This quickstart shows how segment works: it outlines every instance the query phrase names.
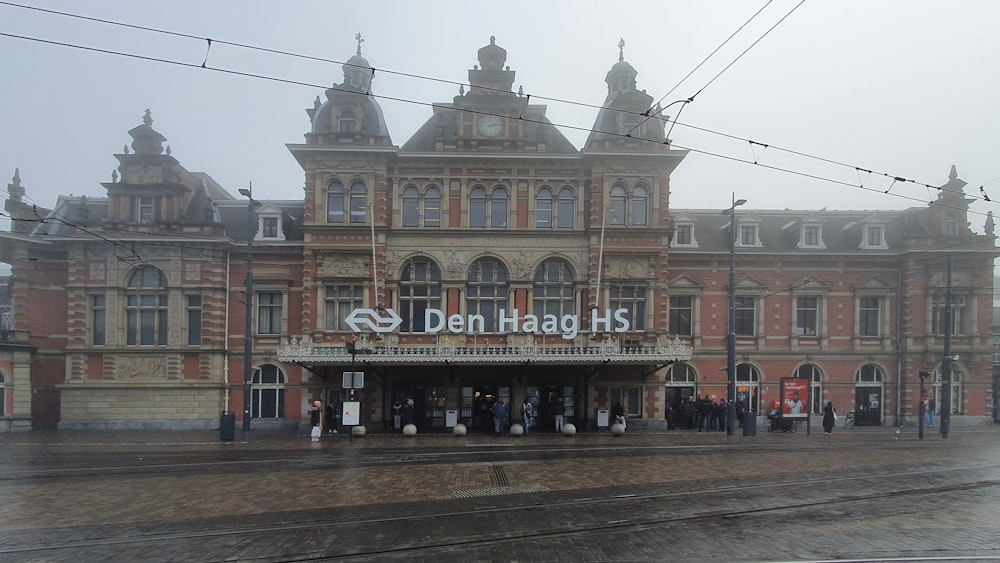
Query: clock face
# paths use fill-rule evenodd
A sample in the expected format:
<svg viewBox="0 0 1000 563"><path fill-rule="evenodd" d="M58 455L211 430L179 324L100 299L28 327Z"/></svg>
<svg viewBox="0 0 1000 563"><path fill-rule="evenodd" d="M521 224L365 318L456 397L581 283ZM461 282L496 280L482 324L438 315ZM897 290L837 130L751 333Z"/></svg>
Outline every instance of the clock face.
<svg viewBox="0 0 1000 563"><path fill-rule="evenodd" d="M479 118L478 124L480 134L487 137L495 137L499 135L503 132L503 118L496 115L484 115Z"/></svg>

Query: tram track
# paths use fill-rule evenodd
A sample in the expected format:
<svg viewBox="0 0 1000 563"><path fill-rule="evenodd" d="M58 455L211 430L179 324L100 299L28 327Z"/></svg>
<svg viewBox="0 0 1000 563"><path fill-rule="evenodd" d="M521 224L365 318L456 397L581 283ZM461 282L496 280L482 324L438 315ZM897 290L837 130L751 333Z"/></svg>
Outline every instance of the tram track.
<svg viewBox="0 0 1000 563"><path fill-rule="evenodd" d="M168 532L156 531L155 526L129 534L95 533L85 538L52 540L50 532L35 536L30 545L12 545L13 538L0 534L0 556L32 558L42 551L48 561L70 560L88 550L128 549L156 553L167 544L174 550L189 544L194 559L205 542L227 543L240 542L278 545L277 539L288 535L307 534L338 538L335 545L266 555L260 560L304 561L327 560L358 560L431 557L463 550L481 550L527 542L538 543L564 542L599 535L747 518L760 519L778 514L793 515L835 510L848 512L859 505L873 506L895 499L971 493L1000 486L1000 478L993 478L999 465L965 465L942 469L925 469L874 475L835 476L827 475L746 485L729 485L628 495L616 490L597 496L566 498L567 493L535 495L529 504L516 495L465 509L428 511L412 506L413 513L388 515L373 509L370 516L317 518L315 514L297 522L294 514L279 515L287 521L281 523L211 527L207 522L194 523L202 528ZM436 542L434 529L476 518L487 518L499 521L528 518L539 525L493 533L480 532ZM410 544L380 547L376 539L384 530L403 527L415 531ZM735 508L723 502L737 492L757 500L751 507ZM816 484L838 482L837 490L854 489L859 493L827 495ZM811 493L793 501L777 502L789 491L805 491ZM562 523L558 515L569 513L585 516L572 523ZM349 545L343 538L361 538L359 545ZM610 505L615 507L615 518L604 517ZM705 509L690 509L695 498ZM970 480L951 484L956 476ZM974 471L988 476L973 478ZM943 481L936 485L925 484L931 481ZM902 486L911 481L919 485Z"/></svg>

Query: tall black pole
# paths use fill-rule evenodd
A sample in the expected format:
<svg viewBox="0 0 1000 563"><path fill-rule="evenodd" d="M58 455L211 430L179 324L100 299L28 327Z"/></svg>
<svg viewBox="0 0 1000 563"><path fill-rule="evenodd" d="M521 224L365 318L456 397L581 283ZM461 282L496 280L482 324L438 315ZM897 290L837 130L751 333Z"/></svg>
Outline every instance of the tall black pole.
<svg viewBox="0 0 1000 563"><path fill-rule="evenodd" d="M249 438L251 414L252 358L252 323L253 301L253 236L254 238L252 184L248 190L241 189L240 193L248 198L247 205L248 209L247 264L245 305L244 369L243 406L243 430L245 442Z"/></svg>
<svg viewBox="0 0 1000 563"><path fill-rule="evenodd" d="M732 203L729 210L732 235L731 239L728 293L728 302L727 363L726 367L727 377L727 435L733 435L735 431L736 405L736 378L735 347L736 342L735 327L735 249L737 241L737 230L735 220L735 210L737 203L734 193ZM750 414L749 408L744 417ZM745 203L745 200L740 200L740 204Z"/></svg>
<svg viewBox="0 0 1000 563"><path fill-rule="evenodd" d="M951 364L952 360L951 349L952 323L952 275L953 257L949 253L947 262L946 289L944 319L944 349L941 370L941 396L938 404L941 410L939 422L940 426L941 437L947 439L950 427L950 416L952 399L951 394Z"/></svg>

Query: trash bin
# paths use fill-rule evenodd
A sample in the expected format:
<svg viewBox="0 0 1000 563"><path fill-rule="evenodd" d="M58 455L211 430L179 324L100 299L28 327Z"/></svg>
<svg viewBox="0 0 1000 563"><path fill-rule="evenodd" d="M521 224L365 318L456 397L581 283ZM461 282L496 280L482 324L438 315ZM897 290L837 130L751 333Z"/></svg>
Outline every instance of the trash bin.
<svg viewBox="0 0 1000 563"><path fill-rule="evenodd" d="M743 436L756 436L757 417L756 412L752 411L748 411L744 416L743 431Z"/></svg>
<svg viewBox="0 0 1000 563"><path fill-rule="evenodd" d="M235 436L235 413L230 411L223 411L220 420L220 440L227 441L232 441Z"/></svg>
<svg viewBox="0 0 1000 563"><path fill-rule="evenodd" d="M608 409L597 409L596 414L597 426L600 428L609 427L609 413Z"/></svg>

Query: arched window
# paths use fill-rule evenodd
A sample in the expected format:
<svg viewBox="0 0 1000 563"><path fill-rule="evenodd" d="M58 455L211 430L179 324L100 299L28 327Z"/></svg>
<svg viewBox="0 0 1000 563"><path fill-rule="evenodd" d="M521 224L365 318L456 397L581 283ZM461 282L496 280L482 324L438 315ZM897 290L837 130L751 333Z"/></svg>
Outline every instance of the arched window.
<svg viewBox="0 0 1000 563"><path fill-rule="evenodd" d="M497 186L493 191L491 195L490 216L490 223L492 228L506 228L508 219L508 194L505 188Z"/></svg>
<svg viewBox="0 0 1000 563"><path fill-rule="evenodd" d="M559 228L573 228L575 220L575 197L572 189L565 187L559 190L558 203L558 208L557 215Z"/></svg>
<svg viewBox="0 0 1000 563"><path fill-rule="evenodd" d="M540 317L547 314L551 314L560 317L564 315L571 315L575 313L574 300L574 282L573 275L568 263L564 259L554 258L544 261L536 270L533 291L533 314Z"/></svg>
<svg viewBox="0 0 1000 563"><path fill-rule="evenodd" d="M159 269L151 266L144 266L135 270L129 278L126 291L126 345L166 345L168 333L168 296L166 278Z"/></svg>
<svg viewBox="0 0 1000 563"><path fill-rule="evenodd" d="M407 261L401 273L399 285L399 313L402 319L400 330L404 332L426 332L425 311L429 309L441 309L441 297L442 293L440 268L432 261L424 257L417 257Z"/></svg>
<svg viewBox="0 0 1000 563"><path fill-rule="evenodd" d="M347 110L342 112L339 117L339 133L354 133L356 124L355 119L355 114L351 111Z"/></svg>
<svg viewBox="0 0 1000 563"><path fill-rule="evenodd" d="M741 363L736 368L736 387L737 399L742 398L749 409L755 412L760 412L760 398L759 394L760 380L760 373L754 365L747 363Z"/></svg>
<svg viewBox="0 0 1000 563"><path fill-rule="evenodd" d="M441 223L441 192L439 188L435 186L430 186L425 190L424 203L424 227L440 227Z"/></svg>
<svg viewBox="0 0 1000 563"><path fill-rule="evenodd" d="M343 223L345 214L345 193L343 184L338 181L332 181L327 188L327 223Z"/></svg>
<svg viewBox="0 0 1000 563"><path fill-rule="evenodd" d="M804 364L796 370L794 377L804 379L810 380L810 409L813 414L821 414L823 410L822 385L822 375L818 367L812 364Z"/></svg>
<svg viewBox="0 0 1000 563"><path fill-rule="evenodd" d="M470 194L469 209L469 227L476 228L485 228L486 224L486 193L483 188L477 186L471 190Z"/></svg>
<svg viewBox="0 0 1000 563"><path fill-rule="evenodd" d="M648 193L645 187L641 186L636 186L633 191L632 198L632 225L648 225Z"/></svg>
<svg viewBox="0 0 1000 563"><path fill-rule="evenodd" d="M536 197L536 228L551 228L553 225L553 193L548 187L544 187L538 190Z"/></svg>
<svg viewBox="0 0 1000 563"><path fill-rule="evenodd" d="M696 382L696 373L693 367L685 363L679 363L675 364L672 364L667 368L666 379L667 384L690 384Z"/></svg>
<svg viewBox="0 0 1000 563"><path fill-rule="evenodd" d="M466 307L468 315L481 315L484 321L482 330L486 332L496 332L498 328L499 311L508 309L508 271L505 265L495 258L483 258L474 262L470 268L467 279L466 296Z"/></svg>
<svg viewBox="0 0 1000 563"><path fill-rule="evenodd" d="M419 194L417 188L412 186L407 186L402 193L402 223L404 227L415 227L419 226Z"/></svg>
<svg viewBox="0 0 1000 563"><path fill-rule="evenodd" d="M285 375L280 368L271 364L265 364L254 370L251 382L251 418L261 418L280 419L285 417L284 407L285 389L286 380Z"/></svg>
<svg viewBox="0 0 1000 563"><path fill-rule="evenodd" d="M616 185L612 187L610 199L611 203L609 211L608 223L611 225L625 225L626 219L626 201L627 195L625 187L621 185Z"/></svg>
<svg viewBox="0 0 1000 563"><path fill-rule="evenodd" d="M367 189L363 182L357 181L351 184L350 193L350 223L364 223L367 215Z"/></svg>

